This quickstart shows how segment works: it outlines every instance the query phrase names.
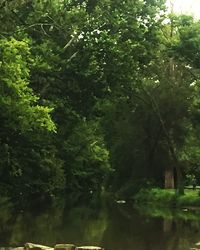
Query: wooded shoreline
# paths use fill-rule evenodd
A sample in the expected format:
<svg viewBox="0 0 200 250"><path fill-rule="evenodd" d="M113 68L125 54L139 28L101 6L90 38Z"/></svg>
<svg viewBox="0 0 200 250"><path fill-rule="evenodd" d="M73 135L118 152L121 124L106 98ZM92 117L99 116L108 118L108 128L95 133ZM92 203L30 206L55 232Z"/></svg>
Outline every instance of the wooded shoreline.
<svg viewBox="0 0 200 250"><path fill-rule="evenodd" d="M119 197L132 197L141 190L154 187L163 188L176 188L178 193L183 194L184 185L195 185L200 183L200 34L200 22L191 16L168 13L164 0L124 0L81 1L57 0L32 1L28 0L9 0L0 3L0 88L0 195L10 197L12 201L23 203L38 200L46 204L55 198L61 196L68 200L77 200L98 199L102 192L118 193Z"/></svg>

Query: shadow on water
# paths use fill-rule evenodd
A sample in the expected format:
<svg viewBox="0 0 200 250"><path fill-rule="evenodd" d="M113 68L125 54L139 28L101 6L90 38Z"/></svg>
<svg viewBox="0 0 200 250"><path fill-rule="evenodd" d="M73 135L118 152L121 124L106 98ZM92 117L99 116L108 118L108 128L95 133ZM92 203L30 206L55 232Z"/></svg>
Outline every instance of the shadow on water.
<svg viewBox="0 0 200 250"><path fill-rule="evenodd" d="M131 204L118 204L114 202L95 200L79 203L74 203L72 207L69 202L61 200L56 200L48 206L44 206L40 203L31 204L31 207L21 210L9 201L0 203L0 246L22 246L26 242L32 242L52 246L58 243L73 243L77 245L96 245L104 247L107 250L172 250L187 250L195 246L195 243L200 241L200 210L195 210L191 209L185 210L173 210L154 207L135 207Z"/></svg>

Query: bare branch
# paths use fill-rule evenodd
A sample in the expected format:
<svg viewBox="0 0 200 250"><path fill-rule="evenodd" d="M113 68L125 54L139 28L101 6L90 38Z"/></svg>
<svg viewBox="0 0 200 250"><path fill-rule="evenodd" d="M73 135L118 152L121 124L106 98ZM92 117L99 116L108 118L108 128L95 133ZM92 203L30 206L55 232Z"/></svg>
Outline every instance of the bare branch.
<svg viewBox="0 0 200 250"><path fill-rule="evenodd" d="M75 40L75 36L73 36L70 40L64 47L63 49L66 50L69 46L70 48L70 46L73 42Z"/></svg>
<svg viewBox="0 0 200 250"><path fill-rule="evenodd" d="M41 24L41 28L45 35L49 36L45 30L43 26L43 24Z"/></svg>
<svg viewBox="0 0 200 250"><path fill-rule="evenodd" d="M69 62L73 59L75 58L78 53L78 51L76 52L69 58L67 62Z"/></svg>

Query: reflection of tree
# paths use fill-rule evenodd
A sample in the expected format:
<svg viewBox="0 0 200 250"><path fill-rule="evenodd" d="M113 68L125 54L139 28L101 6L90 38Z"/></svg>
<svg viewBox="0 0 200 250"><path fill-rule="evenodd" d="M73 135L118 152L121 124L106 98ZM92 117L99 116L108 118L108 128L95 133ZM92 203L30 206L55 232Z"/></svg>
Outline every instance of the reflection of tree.
<svg viewBox="0 0 200 250"><path fill-rule="evenodd" d="M189 219L190 217L190 213L188 219L187 218L186 220L187 215L185 215L185 219L178 219L175 217L176 215L177 217L176 212L174 217L172 217L167 219L163 218L163 230L165 234L167 250L187 250L191 248L195 241L199 238L200 238L200 234L197 230L197 227L199 230L200 226L200 221L192 220Z"/></svg>
<svg viewBox="0 0 200 250"><path fill-rule="evenodd" d="M0 213L0 246L23 246L25 242L31 241L36 242L43 244L48 244L53 245L56 241L56 235L57 237L56 229L60 223L62 212L62 207L51 207L42 212L40 210L40 205L34 210L24 211L17 209L13 204L9 203L1 206Z"/></svg>
<svg viewBox="0 0 200 250"><path fill-rule="evenodd" d="M61 242L64 238L66 241L75 243L77 245L97 245L101 246L101 240L105 230L107 226L107 215L106 210L102 204L97 204L96 208L94 205L91 208L89 202L86 207L86 205L82 205L78 207L71 209L70 210L67 215L64 219L63 221L63 225L62 234L66 236L62 238L60 236L60 240Z"/></svg>
<svg viewBox="0 0 200 250"><path fill-rule="evenodd" d="M121 204L103 206L100 204L91 206L78 206L73 208L67 207L66 211L63 206L53 206L40 213L35 213L32 211L16 212L12 206L6 205L0 209L0 246L21 245L28 241L52 246L56 243L74 243L78 245L82 245L86 244L103 246L106 250L183 250L190 249L195 243L200 241L200 216L199 212L193 211L176 211L166 210L162 211L157 208L157 210L152 209L150 214L150 209L142 210L142 208L138 211L134 210L132 206L128 207Z"/></svg>
<svg viewBox="0 0 200 250"><path fill-rule="evenodd" d="M104 245L106 249L113 250L120 250L124 249L129 250L135 249L140 250L187 250L191 248L194 243L198 241L198 237L200 240L200 233L196 233L196 227L200 228L200 224L195 224L195 227L193 227L194 220L178 219L172 215L175 211L171 212L171 218L167 212L168 217L165 219L160 216L154 218L148 215L140 214L136 213L133 209L126 216L127 209L121 213L121 208L117 210L115 209L109 209L113 212L108 214L109 220L108 227L104 235L103 241L102 245ZM112 241L109 239L115 239Z"/></svg>
<svg viewBox="0 0 200 250"><path fill-rule="evenodd" d="M113 250L123 250L121 249L131 250L135 249L140 250L146 249L147 250L155 249L155 246L159 244L158 249L162 249L161 248L160 242L157 241L158 237L160 240L162 237L162 225L160 219L155 219L153 220L145 216L145 217L140 216L131 209L128 213L126 208L124 212L123 209L110 208L108 218L109 218L107 230L105 232L104 237L102 240L102 244L106 249ZM124 214L127 212L127 215Z"/></svg>
<svg viewBox="0 0 200 250"><path fill-rule="evenodd" d="M78 245L90 244L98 245L100 244L102 236L107 225L107 214L105 209L99 204L95 207L94 203L91 208L89 202L87 205L71 208L69 206L65 210L62 201L60 205L51 206L47 209L40 209L40 206L25 211L15 210L14 206L10 204L10 211L8 206L3 207L0 211L0 246L22 246L26 242L32 242L52 246L57 243L74 243Z"/></svg>
<svg viewBox="0 0 200 250"><path fill-rule="evenodd" d="M10 236L12 232L12 227L16 220L16 215L14 212L11 204L7 202L6 202L0 205L0 241L2 245L7 245L7 241L8 243L11 236Z"/></svg>
<svg viewBox="0 0 200 250"><path fill-rule="evenodd" d="M173 226L173 221L170 217L170 219L163 219L163 232L166 233L171 231Z"/></svg>

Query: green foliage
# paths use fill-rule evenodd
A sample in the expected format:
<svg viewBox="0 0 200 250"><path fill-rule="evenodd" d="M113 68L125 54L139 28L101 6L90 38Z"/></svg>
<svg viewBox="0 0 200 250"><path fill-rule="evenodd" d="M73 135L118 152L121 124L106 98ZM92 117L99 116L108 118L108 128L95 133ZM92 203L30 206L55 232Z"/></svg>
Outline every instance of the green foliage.
<svg viewBox="0 0 200 250"><path fill-rule="evenodd" d="M32 193L51 194L56 190L63 189L64 184L62 170L62 163L55 155L52 150L47 148L42 141L45 139L47 133L56 131L56 127L50 116L51 108L39 104L39 99L30 87L29 80L30 71L29 64L31 63L30 58L30 52L29 41L25 40L21 41L20 42L13 38L9 39L3 39L0 41L1 57L1 74L0 79L1 83L0 94L0 107L1 113L0 117L2 126L0 131L1 149L1 162L0 167L1 177L0 175L2 193L12 195L16 200L18 196L27 197ZM40 179L42 175L44 180Z"/></svg>
<svg viewBox="0 0 200 250"><path fill-rule="evenodd" d="M30 54L30 49L28 45L28 41L18 41L12 38L13 39L7 40L4 39L0 41L1 56L0 61L0 69L1 75L0 79L1 83L0 93L1 97L0 100L0 104L2 111L1 113L7 121L7 126L11 126L17 128L23 132L34 130L42 130L55 131L55 125L51 119L49 114L51 110L50 108L38 105L38 97L33 93L32 89L28 86L29 82L29 73L30 71L28 66Z"/></svg>
<svg viewBox="0 0 200 250"><path fill-rule="evenodd" d="M191 190L187 190L186 194L184 196L180 196L178 200L177 201L177 206L181 207L188 206L188 207L191 206L200 206L200 198L198 194L198 191L194 190L196 191Z"/></svg>
<svg viewBox="0 0 200 250"><path fill-rule="evenodd" d="M102 135L100 133L98 123L90 121L83 120L75 127L72 134L65 143L64 146L65 151L69 158L73 158L75 157L74 161L70 163L71 175L70 182L70 186L72 190L77 188L77 192L84 192L89 193L92 189L92 193L93 192L101 190L101 186L104 184L106 175L111 171L109 160L109 154L107 150L103 141ZM67 168L66 171L70 171Z"/></svg>
<svg viewBox="0 0 200 250"><path fill-rule="evenodd" d="M198 31L200 26L200 22L196 22L196 23L190 20L186 22L182 22L184 23L180 29L180 42L177 47L178 52L181 54L184 59L188 61L188 64L192 65L197 68L199 68L200 67L200 63L198 55L200 51L200 46L199 44L200 40L200 36Z"/></svg>
<svg viewBox="0 0 200 250"><path fill-rule="evenodd" d="M176 204L176 194L174 190L166 190L155 188L151 189L141 189L141 191L137 194L134 196L134 200L139 203L145 203L160 204L160 206L168 206L168 207L177 205Z"/></svg>
<svg viewBox="0 0 200 250"><path fill-rule="evenodd" d="M165 167L171 166L183 174L199 174L199 140L198 136L200 107L199 103L198 70L199 36L198 32L199 22L195 22L191 17L170 15L167 23L163 22L166 17L164 13L165 7L164 1L118 1L114 0L92 1L44 0L46 1L13 1L1 3L0 20L6 24L0 28L0 112L1 127L0 132L1 153L0 174L0 183L3 191L10 193L13 186L15 190L14 195L22 193L24 197L33 194L52 196L65 191L68 196L87 194L93 191L99 194L103 186L109 186L121 196L127 196L143 187L149 186L149 182L163 187ZM165 200L171 200L170 196Z"/></svg>

